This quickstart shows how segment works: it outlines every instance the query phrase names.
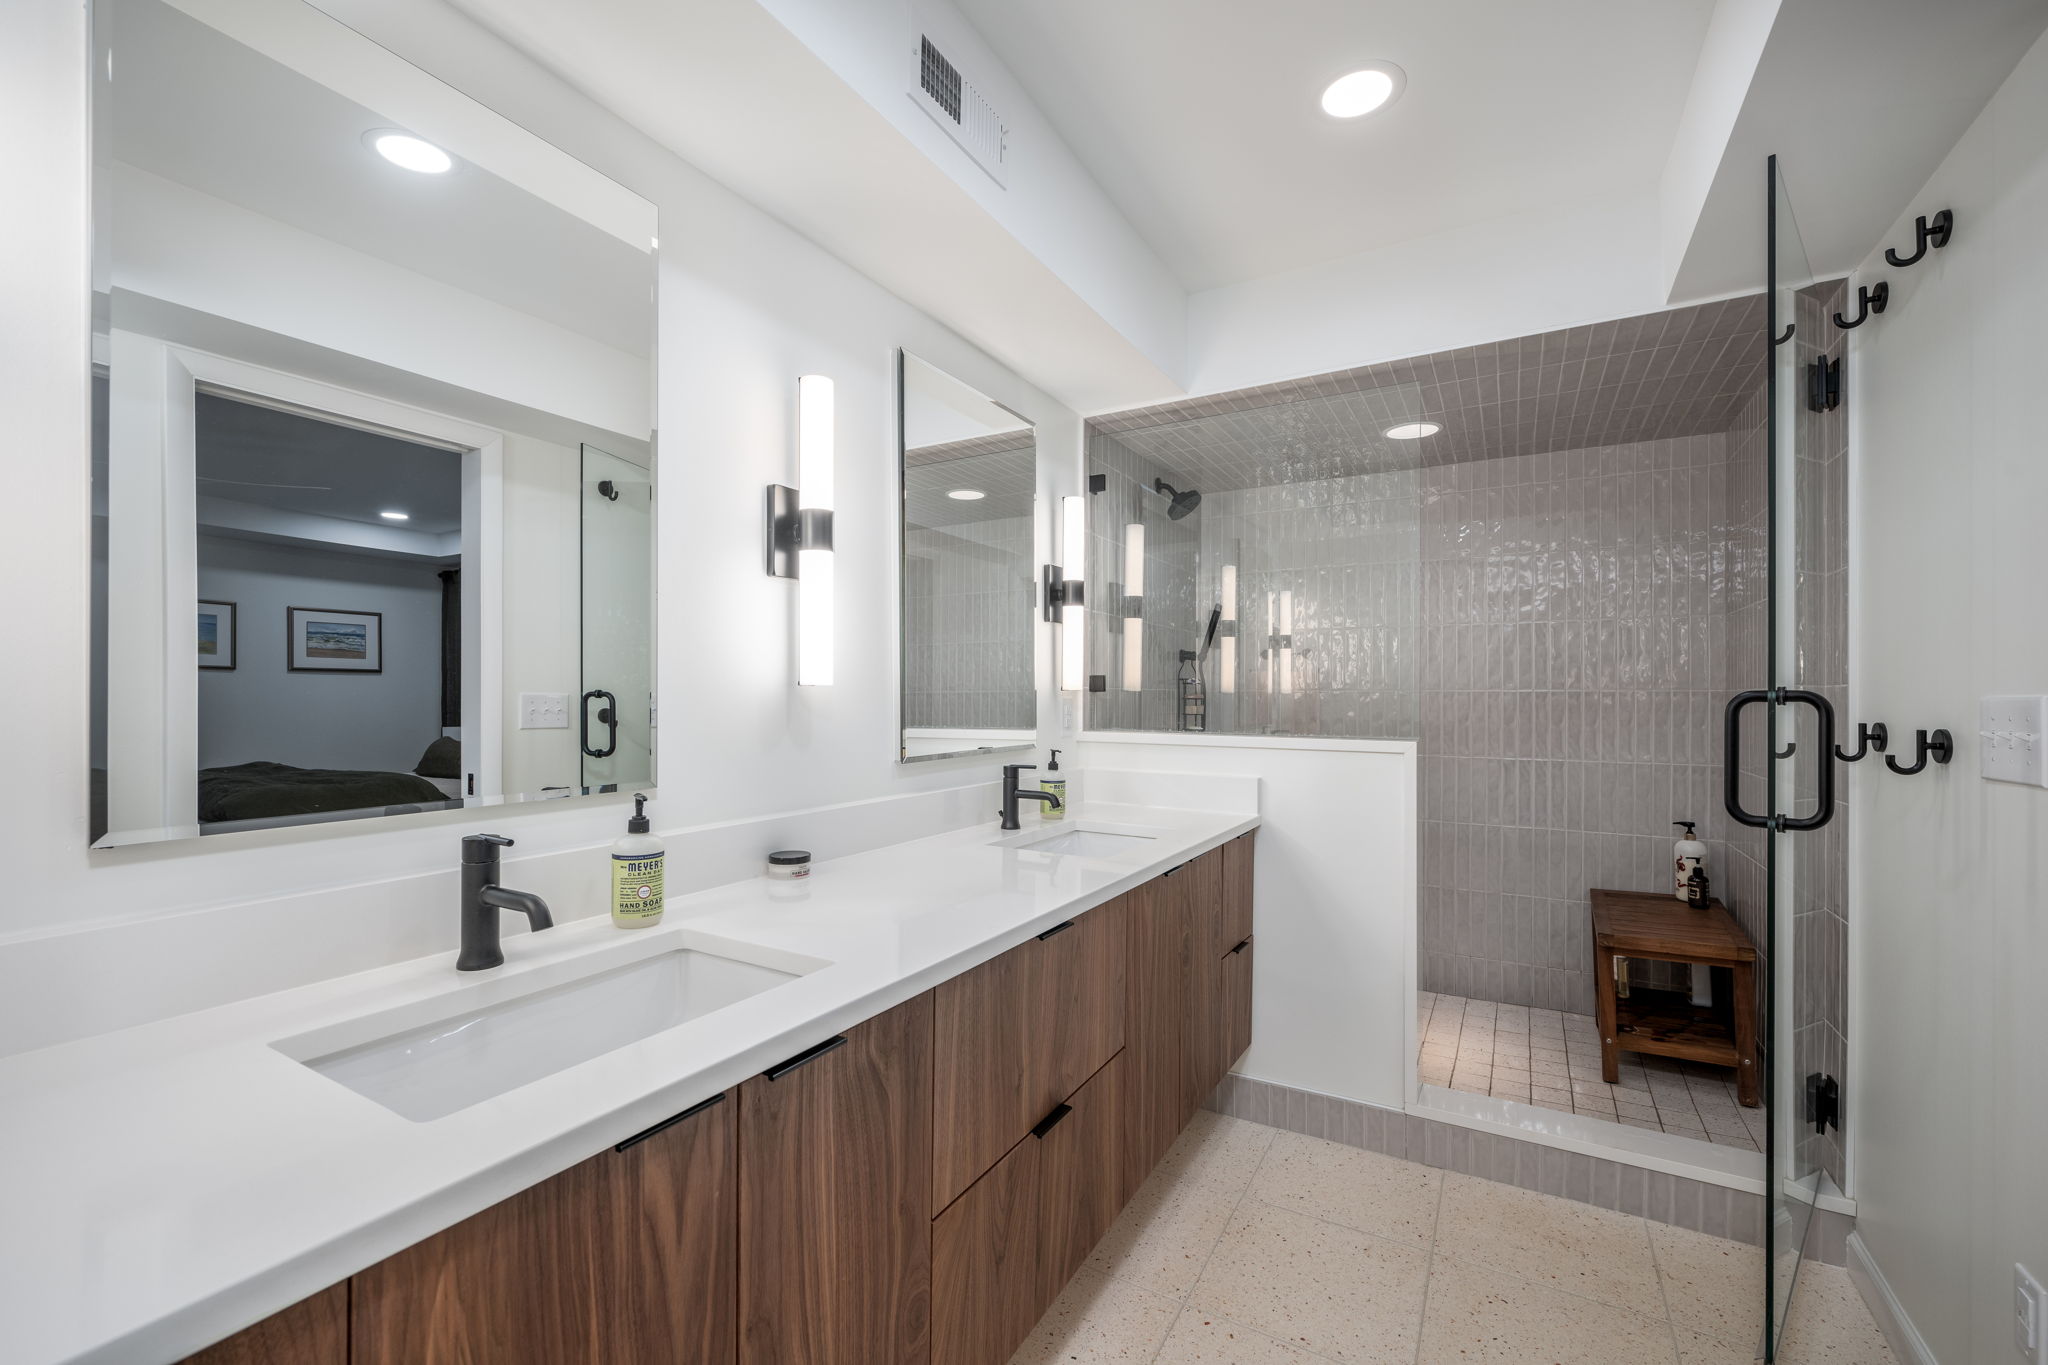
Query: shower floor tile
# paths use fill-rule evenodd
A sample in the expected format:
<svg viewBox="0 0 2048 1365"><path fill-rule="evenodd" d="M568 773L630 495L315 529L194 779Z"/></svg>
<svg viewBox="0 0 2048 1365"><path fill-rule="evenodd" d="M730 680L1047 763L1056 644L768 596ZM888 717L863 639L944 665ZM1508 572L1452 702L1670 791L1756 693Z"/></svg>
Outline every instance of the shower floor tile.
<svg viewBox="0 0 2048 1365"><path fill-rule="evenodd" d="M1419 1076L1423 1082L1466 1092L1493 1096L1754 1151L1764 1135L1762 1111L1742 1108L1729 1069L1624 1052L1616 1084L1606 1084L1601 1075L1597 1027L1592 1016L1422 992L1418 995Z"/></svg>

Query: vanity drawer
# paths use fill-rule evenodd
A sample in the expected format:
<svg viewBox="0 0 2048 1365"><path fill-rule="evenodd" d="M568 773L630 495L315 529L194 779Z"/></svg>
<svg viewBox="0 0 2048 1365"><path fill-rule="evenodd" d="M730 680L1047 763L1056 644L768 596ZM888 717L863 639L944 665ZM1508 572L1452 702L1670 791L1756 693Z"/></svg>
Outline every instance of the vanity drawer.
<svg viewBox="0 0 2048 1365"><path fill-rule="evenodd" d="M1218 953L1226 952L1253 934L1253 873L1256 830L1244 834L1221 846L1220 899L1220 935L1215 941Z"/></svg>
<svg viewBox="0 0 2048 1365"><path fill-rule="evenodd" d="M1122 1056L1120 1052L1079 1090L1043 1116L1030 1133L934 1220L931 1234L934 1282L932 1359L952 1365L1004 1365L1108 1229L1120 1207L1119 1126L1122 1120Z"/></svg>
<svg viewBox="0 0 2048 1365"><path fill-rule="evenodd" d="M934 989L933 1211L944 1209L1123 1046L1125 1005L1126 897L1102 905Z"/></svg>

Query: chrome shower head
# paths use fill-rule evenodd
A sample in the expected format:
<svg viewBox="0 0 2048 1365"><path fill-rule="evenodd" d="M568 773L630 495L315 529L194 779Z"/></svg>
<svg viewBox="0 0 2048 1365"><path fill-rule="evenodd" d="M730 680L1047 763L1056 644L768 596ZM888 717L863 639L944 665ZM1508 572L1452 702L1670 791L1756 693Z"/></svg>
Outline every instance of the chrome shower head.
<svg viewBox="0 0 2048 1365"><path fill-rule="evenodd" d="M1155 480L1154 491L1171 498L1167 516L1172 520L1183 519L1198 508L1203 496L1198 490L1178 491L1162 478Z"/></svg>

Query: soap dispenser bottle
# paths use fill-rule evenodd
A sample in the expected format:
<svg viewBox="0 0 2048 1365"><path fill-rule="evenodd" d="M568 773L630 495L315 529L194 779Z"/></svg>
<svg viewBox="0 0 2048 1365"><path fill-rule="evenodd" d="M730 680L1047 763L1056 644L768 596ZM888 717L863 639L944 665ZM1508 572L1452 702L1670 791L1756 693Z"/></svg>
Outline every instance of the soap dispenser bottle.
<svg viewBox="0 0 2048 1365"><path fill-rule="evenodd" d="M634 812L627 822L627 833L611 845L611 917L616 928L648 927L659 922L664 910L664 885L665 853L662 841L650 834L650 822L644 811L647 799L644 794L634 794Z"/></svg>
<svg viewBox="0 0 2048 1365"><path fill-rule="evenodd" d="M1690 903L1693 894L1691 884L1695 871L1703 872L1708 847L1696 838L1695 821L1678 821L1673 823L1684 830L1684 836L1675 843L1674 866L1674 895L1680 901Z"/></svg>
<svg viewBox="0 0 2048 1365"><path fill-rule="evenodd" d="M1065 817L1068 800L1068 787L1067 780L1058 763L1059 749L1050 750L1050 760L1039 784L1040 790L1052 795L1058 804L1047 804L1041 814L1043 820L1059 820Z"/></svg>

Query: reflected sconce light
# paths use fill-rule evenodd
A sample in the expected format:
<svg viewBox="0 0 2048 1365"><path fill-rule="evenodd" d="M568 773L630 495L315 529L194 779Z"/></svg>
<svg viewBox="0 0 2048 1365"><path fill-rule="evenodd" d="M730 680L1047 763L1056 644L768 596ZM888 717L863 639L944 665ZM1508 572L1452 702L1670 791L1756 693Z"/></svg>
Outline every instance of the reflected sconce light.
<svg viewBox="0 0 2048 1365"><path fill-rule="evenodd" d="M807 686L829 686L833 680L834 632L834 392L830 377L806 374L798 379L797 410L798 488L769 484L767 491L767 573L798 580L797 633L797 684Z"/></svg>
<svg viewBox="0 0 2048 1365"><path fill-rule="evenodd" d="M1292 625L1292 589L1282 589L1278 595L1278 622L1275 643L1278 664L1279 692L1284 695L1290 695L1294 692Z"/></svg>
<svg viewBox="0 0 2048 1365"><path fill-rule="evenodd" d="M1064 563L1044 566L1044 616L1047 621L1059 624L1059 689L1074 692L1086 688L1084 648L1085 644L1086 511L1084 499L1076 495L1061 498L1061 555Z"/></svg>
<svg viewBox="0 0 2048 1365"><path fill-rule="evenodd" d="M1124 594L1122 606L1123 627L1122 690L1129 692L1141 691L1143 682L1143 611L1145 534L1143 525L1134 523L1126 526L1124 544Z"/></svg>
<svg viewBox="0 0 2048 1365"><path fill-rule="evenodd" d="M1221 569L1219 591L1221 614L1218 643L1219 661L1219 689L1224 694L1234 694L1236 677L1237 615L1237 572L1235 564L1224 564Z"/></svg>

